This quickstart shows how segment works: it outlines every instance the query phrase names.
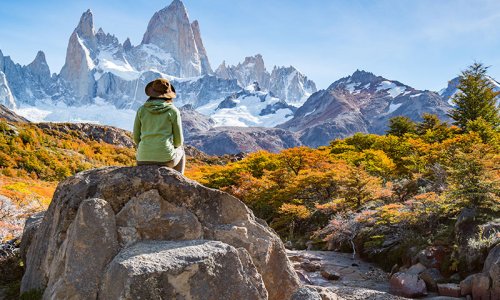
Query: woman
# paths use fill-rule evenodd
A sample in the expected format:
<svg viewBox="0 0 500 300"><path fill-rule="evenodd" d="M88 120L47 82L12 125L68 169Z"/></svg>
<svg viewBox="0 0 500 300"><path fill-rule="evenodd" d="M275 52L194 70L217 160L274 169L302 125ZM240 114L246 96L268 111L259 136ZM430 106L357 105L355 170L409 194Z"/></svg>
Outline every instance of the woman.
<svg viewBox="0 0 500 300"><path fill-rule="evenodd" d="M150 98L138 109L135 120L133 132L134 140L137 145L137 153L136 157L138 165L160 165L173 168L183 174L185 166L185 154L183 148L183 136L180 112L174 105L172 101L176 96L175 89L167 79L159 78L149 83L145 89L146 94Z"/></svg>

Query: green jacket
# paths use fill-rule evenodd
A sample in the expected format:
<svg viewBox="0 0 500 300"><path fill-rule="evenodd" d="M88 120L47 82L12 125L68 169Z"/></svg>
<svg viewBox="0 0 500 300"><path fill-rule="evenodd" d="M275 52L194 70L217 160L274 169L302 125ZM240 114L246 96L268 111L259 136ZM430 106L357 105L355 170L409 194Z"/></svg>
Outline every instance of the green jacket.
<svg viewBox="0 0 500 300"><path fill-rule="evenodd" d="M134 140L137 145L137 161L146 161L165 162L173 160L174 148L182 146L183 142L183 136L180 112L171 102L167 102L162 99L151 99L138 109L134 124L133 134Z"/></svg>

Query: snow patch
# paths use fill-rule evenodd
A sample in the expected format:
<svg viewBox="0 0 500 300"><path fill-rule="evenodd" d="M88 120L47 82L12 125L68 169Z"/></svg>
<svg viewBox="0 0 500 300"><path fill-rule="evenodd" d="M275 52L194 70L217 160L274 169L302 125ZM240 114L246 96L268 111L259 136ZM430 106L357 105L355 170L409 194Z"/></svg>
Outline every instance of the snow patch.
<svg viewBox="0 0 500 300"><path fill-rule="evenodd" d="M90 51L88 49L85 45L83 40L77 35L77 39L84 52L86 61L87 63L88 69L91 70L95 67L94 61L92 59L90 55Z"/></svg>
<svg viewBox="0 0 500 300"><path fill-rule="evenodd" d="M390 114L397 110L402 104L402 103L395 104L391 103L389 106L389 111L388 109L387 114Z"/></svg>
<svg viewBox="0 0 500 300"><path fill-rule="evenodd" d="M406 91L406 87L397 85L393 82L387 81L382 81L377 87L376 92L381 91L383 90L387 92L393 98L394 98L403 93Z"/></svg>
<svg viewBox="0 0 500 300"><path fill-rule="evenodd" d="M98 64L97 68L99 71L94 74L97 81L103 73L109 72L125 80L131 81L139 79L141 75L141 72L136 71L129 63L125 58L124 60L116 59L113 55L112 49L105 49L101 50L98 56Z"/></svg>

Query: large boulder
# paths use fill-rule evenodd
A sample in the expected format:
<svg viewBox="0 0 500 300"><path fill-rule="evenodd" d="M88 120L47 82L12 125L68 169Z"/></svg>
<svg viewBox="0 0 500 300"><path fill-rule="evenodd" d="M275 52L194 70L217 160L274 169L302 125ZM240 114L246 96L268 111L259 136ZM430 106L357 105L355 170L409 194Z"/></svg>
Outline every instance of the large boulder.
<svg viewBox="0 0 500 300"><path fill-rule="evenodd" d="M117 299L107 281L116 279L126 289L152 282L192 292L192 299L243 299L238 296L251 290L256 299L265 298L266 289L270 300L290 299L299 286L299 280L286 255L284 246L278 236L262 221L254 217L253 213L239 200L223 192L205 187L184 177L179 173L169 168L153 166L135 167L109 167L82 172L60 183L40 226L30 242L26 260L26 270L21 287L22 292L34 289L44 289L44 299L98 299ZM206 278L213 275L212 284L224 286L238 279L239 284L251 286L228 288L226 298L196 298L195 285L203 284L193 278ZM184 262L171 268L154 264L155 259L162 262ZM178 274L185 274L182 288L174 285ZM144 276L137 276L134 266L147 269ZM192 253L196 247L208 249L206 253ZM135 250L145 260L140 260L130 257ZM235 268L242 271L235 275L226 268ZM203 244L207 240L220 242L215 244ZM206 289L221 288L207 284ZM227 279L228 274L232 274L238 278ZM177 248L173 249L172 243L179 243ZM158 245L149 241L162 241ZM197 245L190 247L189 241ZM190 272L198 267L200 271ZM206 295L216 291L211 289Z"/></svg>
<svg viewBox="0 0 500 300"><path fill-rule="evenodd" d="M239 250L222 242L201 240L193 240L191 241L144 241L124 249L117 255L109 265L103 277L101 291L98 298L103 300L112 299L246 299L250 300L267 299L268 295L260 275L251 261L247 251L243 249Z"/></svg>

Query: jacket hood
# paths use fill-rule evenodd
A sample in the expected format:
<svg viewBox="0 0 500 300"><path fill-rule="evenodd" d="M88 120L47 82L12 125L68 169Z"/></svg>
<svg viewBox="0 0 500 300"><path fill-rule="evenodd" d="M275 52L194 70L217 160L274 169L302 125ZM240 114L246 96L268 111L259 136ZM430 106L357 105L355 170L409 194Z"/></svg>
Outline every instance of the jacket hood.
<svg viewBox="0 0 500 300"><path fill-rule="evenodd" d="M168 111L174 108L174 106L172 102L167 102L163 100L159 99L160 100L149 100L145 102L144 107L151 113L156 114L160 114Z"/></svg>

